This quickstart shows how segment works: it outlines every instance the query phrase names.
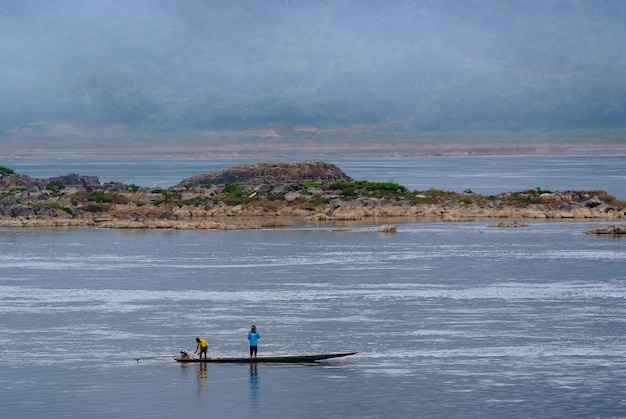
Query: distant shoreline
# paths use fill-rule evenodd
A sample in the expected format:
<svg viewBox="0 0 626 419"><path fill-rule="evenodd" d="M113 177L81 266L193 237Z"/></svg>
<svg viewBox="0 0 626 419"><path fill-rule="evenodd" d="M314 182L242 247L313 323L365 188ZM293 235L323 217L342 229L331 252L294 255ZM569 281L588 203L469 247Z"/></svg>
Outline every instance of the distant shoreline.
<svg viewBox="0 0 626 419"><path fill-rule="evenodd" d="M392 158L397 157L450 157L473 156L520 156L524 155L543 156L575 156L626 155L626 146L616 143L563 145L551 145L532 143L516 146L508 144L491 143L487 145L473 145L465 143L438 145L395 144L389 147L377 144L336 143L332 146L324 145L310 145L304 146L300 143L285 142L279 145L263 147L242 142L235 142L227 145L200 147L187 145L177 146L138 147L131 145L114 147L117 151L113 151L101 146L67 147L57 144L49 147L42 145L23 148L13 148L6 145L0 145L0 160L45 160L49 159L86 160L111 159L116 160L155 159L219 159L246 158L255 159L272 158L322 160L334 157Z"/></svg>
<svg viewBox="0 0 626 419"><path fill-rule="evenodd" d="M48 125L43 123L3 130L0 134L0 159L46 159L51 158L78 159L166 159L188 158L209 159L233 158L323 160L334 157L390 157L558 155L626 155L626 133L621 130L581 130L562 132L509 132L489 131L427 132L395 130L393 126L356 126L325 128L304 126L241 130L158 132L135 130L125 126L87 127L69 124Z"/></svg>

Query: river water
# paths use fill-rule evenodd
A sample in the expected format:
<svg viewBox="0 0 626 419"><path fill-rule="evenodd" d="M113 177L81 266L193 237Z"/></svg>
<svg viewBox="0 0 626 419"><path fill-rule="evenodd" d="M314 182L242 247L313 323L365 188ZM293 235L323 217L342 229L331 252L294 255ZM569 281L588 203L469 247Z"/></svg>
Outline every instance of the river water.
<svg viewBox="0 0 626 419"><path fill-rule="evenodd" d="M531 221L527 228L497 229L479 221L465 223L419 222L397 223L397 234L378 234L376 224L347 224L347 232L334 225L304 222L289 229L241 231L127 231L92 229L1 229L0 236L0 407L3 418L45 417L50 418L169 418L176 417L253 418L411 418L626 417L626 240L585 235L585 230L608 223ZM180 350L193 350L196 335L208 339L210 355L246 356L249 325L256 324L261 335L259 355L360 351L355 356L314 365L179 365L171 359ZM55 162L42 161L30 170L22 170L13 162L0 162L28 175L43 177L78 172L126 182L140 184L151 164L107 163L113 170L104 172L105 161L77 170L67 164L60 171ZM423 162L412 163L405 173L395 160L382 160L380 171L373 162L353 161L340 167L354 178L407 183ZM621 176L613 167L594 167L595 156L588 165L562 157L564 165L580 166L580 173L597 173L597 179L572 173L558 190L589 186L617 194L605 181ZM557 184L549 175L519 189L506 180L477 175L494 169L474 169L463 188L504 186L504 191ZM154 173L154 178L168 185L199 172L188 160ZM439 177L437 186L453 190L452 175ZM432 171L461 173L456 160L447 171L433 162ZM537 170L549 171L538 157Z"/></svg>

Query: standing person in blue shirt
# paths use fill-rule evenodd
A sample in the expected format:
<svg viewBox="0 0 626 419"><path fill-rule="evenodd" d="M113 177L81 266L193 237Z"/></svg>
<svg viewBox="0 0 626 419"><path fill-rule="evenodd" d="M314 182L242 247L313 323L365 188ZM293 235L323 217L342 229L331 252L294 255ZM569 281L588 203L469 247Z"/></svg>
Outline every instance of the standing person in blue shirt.
<svg viewBox="0 0 626 419"><path fill-rule="evenodd" d="M260 334L256 331L256 327L257 326L253 325L251 327L251 331L249 332L247 337L250 342L250 355L251 359L252 357L256 358L257 356L257 351L258 339L260 339Z"/></svg>

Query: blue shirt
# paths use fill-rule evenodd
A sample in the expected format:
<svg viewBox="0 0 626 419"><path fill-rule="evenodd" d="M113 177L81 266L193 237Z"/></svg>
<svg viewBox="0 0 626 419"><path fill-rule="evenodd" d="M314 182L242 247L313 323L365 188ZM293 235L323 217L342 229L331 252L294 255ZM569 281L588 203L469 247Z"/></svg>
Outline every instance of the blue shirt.
<svg viewBox="0 0 626 419"><path fill-rule="evenodd" d="M256 333L249 332L248 335L248 339L250 342L250 346L257 346L257 341L260 337L260 335L257 331Z"/></svg>

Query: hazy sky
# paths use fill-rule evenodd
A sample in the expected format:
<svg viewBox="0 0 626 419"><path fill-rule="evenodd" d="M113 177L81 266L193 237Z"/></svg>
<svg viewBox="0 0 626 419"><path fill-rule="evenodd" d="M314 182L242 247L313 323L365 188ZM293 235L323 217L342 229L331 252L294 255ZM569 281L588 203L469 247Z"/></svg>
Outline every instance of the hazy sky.
<svg viewBox="0 0 626 419"><path fill-rule="evenodd" d="M409 1L347 0L325 1L285 0L199 1L195 0L20 0L0 0L0 128L39 123L125 124L154 129L265 125L278 122L290 124L342 124L359 122L406 121L409 127L431 129L472 128L567 128L622 125L626 106L626 2L604 0L540 0Z"/></svg>

